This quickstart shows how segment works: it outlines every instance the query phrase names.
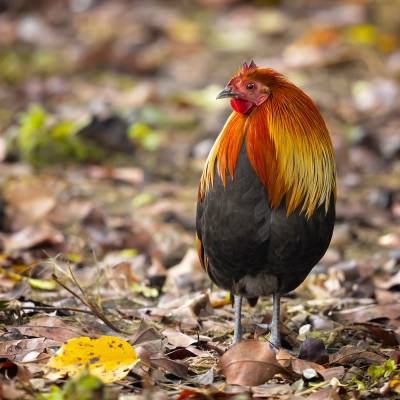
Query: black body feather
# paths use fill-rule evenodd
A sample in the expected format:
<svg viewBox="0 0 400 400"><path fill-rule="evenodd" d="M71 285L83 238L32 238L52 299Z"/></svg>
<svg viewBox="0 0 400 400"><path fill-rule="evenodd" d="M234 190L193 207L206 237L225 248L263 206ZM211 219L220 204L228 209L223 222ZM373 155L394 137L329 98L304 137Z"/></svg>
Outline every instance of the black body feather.
<svg viewBox="0 0 400 400"><path fill-rule="evenodd" d="M207 271L212 281L222 288L250 298L269 295L274 292L286 293L295 289L306 277L328 248L333 231L335 216L334 197L332 193L330 206L327 213L323 206L316 209L310 219L298 210L287 216L284 199L278 208L271 209L266 188L262 184L249 162L244 144L239 154L233 180L229 175L225 187L215 170L214 173L214 185L198 200L196 222L197 234L201 243Z"/></svg>

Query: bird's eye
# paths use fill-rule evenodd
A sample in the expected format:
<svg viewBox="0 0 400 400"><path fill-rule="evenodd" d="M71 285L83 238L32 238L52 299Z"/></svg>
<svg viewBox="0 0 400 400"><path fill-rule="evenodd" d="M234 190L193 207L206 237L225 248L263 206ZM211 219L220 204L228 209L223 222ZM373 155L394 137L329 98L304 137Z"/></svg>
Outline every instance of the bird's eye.
<svg viewBox="0 0 400 400"><path fill-rule="evenodd" d="M248 82L250 83L247 83L246 87L249 91L250 90L254 89L255 85L253 82Z"/></svg>

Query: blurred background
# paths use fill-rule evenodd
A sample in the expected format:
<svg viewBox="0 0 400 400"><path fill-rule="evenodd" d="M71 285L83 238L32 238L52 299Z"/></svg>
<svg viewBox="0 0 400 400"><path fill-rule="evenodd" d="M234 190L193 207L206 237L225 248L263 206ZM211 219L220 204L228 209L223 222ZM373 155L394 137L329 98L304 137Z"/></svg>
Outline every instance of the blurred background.
<svg viewBox="0 0 400 400"><path fill-rule="evenodd" d="M121 272L126 283L145 296L156 296L169 275L178 293L207 287L207 280L201 272L194 251L194 221L198 182L205 159L230 110L227 102L215 100L215 96L242 62L254 59L258 65L273 67L286 75L314 99L327 122L335 148L338 170L337 223L331 249L296 295L308 298L357 297L383 301L399 299L398 283L381 285L397 271L400 254L400 2L389 0L320 1L306 0L275 1L203 0L190 1L68 0L0 0L0 163L2 260L0 287L3 292L13 289L18 276L38 279L38 286L49 278L51 270L44 261L60 253L90 284L94 265ZM35 280L25 291L34 290Z"/></svg>
<svg viewBox="0 0 400 400"><path fill-rule="evenodd" d="M0 321L0 343L29 336L50 337L59 345L66 339L62 316L84 335L115 334L115 330L99 322L95 315L70 312L83 305L70 294L78 289L65 272L69 265L90 299L119 326L137 328L144 319L169 338L175 334L164 329L169 325L204 341L200 347L171 356L161 369L152 364L152 382L169 391L176 376L184 376L171 359L192 357L188 365L191 376L206 373L217 365L219 346L231 343L232 313L227 294L216 289L205 294L211 283L201 269L194 247L196 190L207 154L231 110L227 103L214 98L244 61L275 68L307 92L318 105L328 125L334 146L338 170L337 222L330 249L301 287L284 299L282 315L288 330L283 331L285 345L297 351L307 332L323 340L330 354L342 348L351 354L331 361L342 368L338 377L356 390L381 387L366 373L368 364L383 362L389 353L379 353L383 345L398 349L400 329L400 0L187 0L0 0ZM248 332L256 330L250 320L269 321L270 299L263 299L254 310L244 307L244 325ZM55 333L14 330L33 316L45 326L55 324L61 328ZM185 335L162 343L163 355L188 342ZM40 376L40 365L48 359L47 353L28 365L33 376ZM352 368L361 347L374 349L366 353L361 370ZM52 273L75 289L68 293L52 280ZM140 388L141 378L132 373L126 380ZM197 382L213 383L214 375L208 375ZM390 390L400 393L399 379ZM17 354L13 360L23 360L24 354Z"/></svg>

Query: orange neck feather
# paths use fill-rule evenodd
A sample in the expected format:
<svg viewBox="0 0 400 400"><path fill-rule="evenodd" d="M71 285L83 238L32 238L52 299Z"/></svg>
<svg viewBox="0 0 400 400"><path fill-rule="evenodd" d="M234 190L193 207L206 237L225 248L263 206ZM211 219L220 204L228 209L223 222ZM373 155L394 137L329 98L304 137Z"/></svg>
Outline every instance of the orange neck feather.
<svg viewBox="0 0 400 400"><path fill-rule="evenodd" d="M276 209L285 197L288 215L298 208L310 218L316 207L324 204L326 211L330 204L331 195L336 192L335 175L335 165L331 143L326 126L318 110L310 98L298 88L279 76L282 82L273 89L272 93L265 103L254 109L248 116L233 112L230 116L215 143L208 157L201 179L199 196L201 197L213 186L215 170L225 186L227 170L233 180L239 152L245 139L246 151L251 165L268 192L271 207Z"/></svg>

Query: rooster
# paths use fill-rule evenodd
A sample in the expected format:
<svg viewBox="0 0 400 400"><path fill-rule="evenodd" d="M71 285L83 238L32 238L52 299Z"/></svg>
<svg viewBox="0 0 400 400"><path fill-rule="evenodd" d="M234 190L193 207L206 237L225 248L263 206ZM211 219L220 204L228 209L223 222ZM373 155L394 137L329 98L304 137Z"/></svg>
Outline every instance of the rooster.
<svg viewBox="0 0 400 400"><path fill-rule="evenodd" d="M331 141L325 122L313 101L300 89L275 70L259 67L252 61L244 65L230 80L216 99L229 98L233 110L212 147L203 170L199 187L196 218L197 248L202 266L215 284L231 292L233 296L234 314L234 344L241 339L241 304L244 296L252 306L257 302L258 297L272 295L273 302L272 321L269 327L271 332L271 342L276 348L280 347L279 323L280 307L280 296L297 288L324 254L329 246L334 226L336 190L335 163Z"/></svg>

